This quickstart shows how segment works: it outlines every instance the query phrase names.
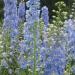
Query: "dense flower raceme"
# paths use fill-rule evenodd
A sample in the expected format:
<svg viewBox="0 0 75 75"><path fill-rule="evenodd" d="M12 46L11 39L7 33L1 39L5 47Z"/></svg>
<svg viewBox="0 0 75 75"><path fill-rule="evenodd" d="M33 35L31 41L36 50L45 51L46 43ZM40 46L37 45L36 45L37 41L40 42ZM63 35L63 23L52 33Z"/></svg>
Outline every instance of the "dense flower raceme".
<svg viewBox="0 0 75 75"><path fill-rule="evenodd" d="M69 61L74 63L75 59L74 55L75 57L75 20L73 19L69 19L65 21L65 25L66 37L65 35L66 39L67 47L66 45L67 49L66 47L67 55L66 53L67 59L67 64L68 62ZM75 74L74 70L75 66L74 67L75 64L73 64L71 65L72 69L71 67L72 74L73 72Z"/></svg>
<svg viewBox="0 0 75 75"><path fill-rule="evenodd" d="M16 42L15 38L16 40L16 36L18 33L18 29L17 31L18 27L18 22L17 9L17 0L12 0L14 1L10 0L4 0L5 6L4 11L5 9L4 18L4 23L3 28L5 29L9 28L7 29L10 30L11 44L13 45L15 44L13 44L15 40ZM11 11L11 9L12 9L12 10Z"/></svg>
<svg viewBox="0 0 75 75"><path fill-rule="evenodd" d="M25 2L23 1L22 0L19 4L18 11L18 15L20 20L25 20L25 11L26 13L25 8L26 10L25 6Z"/></svg>
<svg viewBox="0 0 75 75"><path fill-rule="evenodd" d="M48 49L47 53L48 51L47 55L46 59L47 58L45 62L46 62L45 65L45 70L43 71L45 71L44 75L47 75L45 74L50 75L64 75L64 72L66 64L66 55L65 48L64 44L66 44L64 42L63 35L59 36L53 36L52 40L53 38L55 42L56 43L52 44L52 46ZM62 45L61 43L62 41ZM55 37L55 38L54 39L54 37Z"/></svg>
<svg viewBox="0 0 75 75"><path fill-rule="evenodd" d="M12 1L11 6L13 6L12 10L11 11L11 20L10 18L11 24L10 23L11 29L10 35L11 39L11 48L14 50L16 47L16 43L18 39L17 40L18 30L18 21L17 8L17 3L14 3L14 1Z"/></svg>
<svg viewBox="0 0 75 75"><path fill-rule="evenodd" d="M75 61L75 56L74 58L75 52L75 45L74 47L75 43L75 23L74 19L70 19L66 21L65 22L65 26L64 24L66 33L66 37L67 49L66 47L67 51L68 55L67 53L69 59L74 59Z"/></svg>
<svg viewBox="0 0 75 75"><path fill-rule="evenodd" d="M54 51L52 48L53 51L49 54L48 60L46 62L45 71L45 75L47 74L48 75L53 75L53 73L56 75L64 75L64 71L66 63L66 59L65 61L66 57L65 59L64 49L63 48L59 46L60 47L57 46ZM50 65L50 66L49 67L49 65Z"/></svg>
<svg viewBox="0 0 75 75"><path fill-rule="evenodd" d="M25 69L27 64L28 65L29 64L29 66L31 65L31 66L33 66L33 56L32 56L34 52L33 51L34 51L34 43L33 43L33 38L35 37L33 36L34 34L33 33L34 24L35 24L35 22L38 22L39 21L39 14L40 14L40 11L38 7L40 6L38 4L39 4L39 0L29 0L29 1L27 1L26 6L27 6L28 10L26 10L26 23L25 23L24 31L23 32L24 32L24 40L23 40L20 42L20 47L22 50L20 50L21 51L21 56L24 57L26 56L27 57L27 60L24 60L20 65L24 65L25 64ZM24 63L24 61L28 63ZM25 48L23 49L23 47ZM20 61L21 59L19 60ZM37 4L38 3L38 4ZM38 6L38 7L37 6ZM24 50L24 51L23 51ZM28 56L28 57L27 56ZM24 67L24 66L23 66ZM21 68L22 68L22 67Z"/></svg>
<svg viewBox="0 0 75 75"><path fill-rule="evenodd" d="M40 20L39 19L40 10L39 9L39 1L41 0L30 0L26 2L26 4L29 10L26 11L26 20L28 23L28 20L30 24L35 22L36 21Z"/></svg>
<svg viewBox="0 0 75 75"><path fill-rule="evenodd" d="M8 31L10 27L11 29L11 27L12 22L13 24L12 19L16 19L16 14L17 14L16 9L17 11L15 4L18 2L15 0L11 1L13 0L4 0L5 7L4 8L4 20L3 29L6 30L8 29ZM14 15L15 17L15 18L13 17ZM14 6L14 7L13 8L13 6ZM11 9L12 9L12 10L11 11ZM5 32L6 32L6 31L5 30Z"/></svg>
<svg viewBox="0 0 75 75"><path fill-rule="evenodd" d="M43 6L45 7L42 7L42 12L41 16L43 20L45 25L47 26L45 27L48 27L49 19L49 15L47 14L49 14L47 6Z"/></svg>
<svg viewBox="0 0 75 75"><path fill-rule="evenodd" d="M4 0L5 7L4 7L3 42L4 42L4 48L3 49L4 49L4 51L7 51L7 52L4 52L8 54L8 56L5 57L3 57L3 59L1 60L1 66L4 66L5 68L8 68L10 65L8 65L8 62L11 63L13 57L10 57L10 56L13 56L13 53L11 53L11 52L15 52L16 44L18 39L17 39L17 35L18 35L18 16L17 16L17 0ZM11 39L6 42L7 39ZM7 45L9 43L10 45ZM9 60L8 57L10 57ZM7 61L6 59L8 59ZM11 49L11 50L8 50ZM8 51L9 51L9 54ZM12 55L9 55L12 54ZM11 10L11 9L13 9ZM7 43L7 42L9 42ZM7 47L7 46L9 46ZM12 51L10 52L10 51ZM11 59L11 61L10 60ZM7 38L8 37L8 38ZM9 47L9 48L8 48ZM6 54L5 55L6 55ZM4 63L3 63L4 62ZM14 63L14 62L13 63Z"/></svg>

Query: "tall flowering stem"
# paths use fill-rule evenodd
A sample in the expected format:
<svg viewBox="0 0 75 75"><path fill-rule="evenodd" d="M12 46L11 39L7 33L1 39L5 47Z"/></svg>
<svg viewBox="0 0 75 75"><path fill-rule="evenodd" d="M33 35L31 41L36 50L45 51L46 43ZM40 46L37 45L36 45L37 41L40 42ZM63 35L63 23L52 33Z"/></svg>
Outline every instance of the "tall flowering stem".
<svg viewBox="0 0 75 75"><path fill-rule="evenodd" d="M18 33L18 21L17 8L17 0L4 0L5 7L4 8L4 18L3 31L3 36L5 44L4 47L7 47L3 50L7 50L3 53L2 52L3 56L2 55L3 58L1 62L1 66L7 70L8 72L6 73L10 74L14 74L15 75L15 71L18 66L17 61L15 58L16 58L15 55L16 57L15 53L16 54L15 50L17 50L17 45L18 37L17 39ZM9 42L9 46L8 44ZM4 69L3 71L5 71Z"/></svg>
<svg viewBox="0 0 75 75"><path fill-rule="evenodd" d="M35 30L33 30L34 42L34 75L36 75L36 55L37 43L37 38L36 40L37 36L36 37L37 33L36 35L37 30L36 32L37 26L36 22L33 29Z"/></svg>
<svg viewBox="0 0 75 75"><path fill-rule="evenodd" d="M67 47L66 45L66 50L67 54L66 52L67 62L67 67L69 67L70 64L70 68L67 68L65 69L68 70L69 74L71 71L71 66L72 68L75 64L74 65L75 61L75 23L74 19L69 19L65 21L65 26L64 24L65 30L66 37L65 35L66 39L66 41ZM74 62L73 63L73 64L70 63ZM72 70L72 72L73 72L73 71Z"/></svg>
<svg viewBox="0 0 75 75"><path fill-rule="evenodd" d="M28 63L30 63L30 65L33 71L34 75L36 75L36 64L37 66L36 61L36 54L37 44L36 46L37 42L36 43L37 39L38 36L37 33L38 32L36 27L38 26L34 25L37 23L39 26L39 13L40 15L39 4L40 4L39 1L41 0L30 0L26 2L26 3L28 10L26 12L26 22L25 27L24 31L25 29L24 34L24 38L25 40L26 50L29 52L27 53L30 57L27 58L31 60L28 61ZM33 58L32 56L33 54ZM29 50L30 51L28 51L28 50ZM30 62L29 62L29 61L30 61Z"/></svg>
<svg viewBox="0 0 75 75"><path fill-rule="evenodd" d="M11 49L14 50L16 48L18 39L17 37L18 35L18 20L17 9L17 0L15 0L16 2L12 1L12 5L14 5L13 9L12 7L11 18L11 30L10 34L11 40Z"/></svg>
<svg viewBox="0 0 75 75"><path fill-rule="evenodd" d="M47 6L43 6L45 7L42 7L42 12L41 16L43 20L46 27L48 27L49 21L49 14Z"/></svg>
<svg viewBox="0 0 75 75"><path fill-rule="evenodd" d="M10 29L10 34L9 35L11 42L11 48L13 48L14 47L15 49L15 44L17 39L18 29L18 21L17 8L17 0L4 0L5 7L4 10L5 11L4 16L4 22L3 26L4 30L9 31ZM11 11L11 9L12 9L12 10Z"/></svg>

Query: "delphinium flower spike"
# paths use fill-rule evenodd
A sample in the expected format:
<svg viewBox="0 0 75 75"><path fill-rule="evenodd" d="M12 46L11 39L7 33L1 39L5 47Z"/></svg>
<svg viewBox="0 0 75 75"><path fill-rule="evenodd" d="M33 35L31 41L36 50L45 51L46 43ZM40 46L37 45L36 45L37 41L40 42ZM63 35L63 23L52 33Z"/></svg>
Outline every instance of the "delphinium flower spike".
<svg viewBox="0 0 75 75"><path fill-rule="evenodd" d="M60 16L56 15L59 17L54 17L53 24L50 24L49 28L46 30L51 30L45 33L48 34L44 37L49 36L47 38L48 40L49 38L48 43L50 42L51 44L50 45L48 44L47 43L47 48L50 48L47 50L50 52L48 52L46 61L45 66L44 75L64 75L64 71L66 66L66 56L65 43L66 43L65 40L63 29L60 25L63 25L63 22L61 18L60 20L62 21L59 21ZM63 8L65 5L63 2L58 2L57 5L60 5L61 4ZM60 13L59 10L58 13ZM62 18L65 16L62 14L64 16ZM61 9L62 11L62 8ZM49 45L49 47L48 46Z"/></svg>
<svg viewBox="0 0 75 75"><path fill-rule="evenodd" d="M65 26L64 24L65 28L65 32L66 36L65 35L66 40L66 44L67 44L66 49L67 55L66 53L67 61L67 67L69 63L69 66L70 64L72 68L75 64L74 65L75 61L75 20L73 19L69 19L65 21ZM72 70L68 68L70 71ZM70 63L73 62L73 64ZM75 73L74 72L74 74L75 74Z"/></svg>
<svg viewBox="0 0 75 75"><path fill-rule="evenodd" d="M45 64L45 70L44 75L47 75L45 74L50 75L64 75L65 65L66 67L66 61L65 50L63 46L61 45L59 45L61 44L56 42L51 48L51 51L49 55L48 56L47 60Z"/></svg>
<svg viewBox="0 0 75 75"><path fill-rule="evenodd" d="M16 49L17 49L17 44L18 40L17 42L18 38L17 40L18 30L18 21L17 8L17 0L4 0L4 5L5 3L4 10L4 18L3 31L3 36L5 44L4 46L5 48L4 49L6 53L5 52L5 56L7 53L7 55L5 58L3 53L3 58L2 62L5 62L2 64L4 67L4 63L7 67L8 64L8 69L7 70L8 72L6 73L11 73L11 71L14 75L15 74L14 69L18 68L17 67L17 62L16 64L17 61L15 57L17 55L14 54ZM15 62L15 66L14 64ZM10 70L12 69L12 71ZM11 67L12 65L12 68Z"/></svg>
<svg viewBox="0 0 75 75"><path fill-rule="evenodd" d="M4 42L3 43L4 44L4 49L9 49L9 45L6 46L7 43L11 44L9 43L10 41L9 40L10 40L10 30L11 30L12 18L13 18L13 15L12 14L16 14L16 12L12 12L15 11L15 8L14 8L15 6L13 7L13 4L15 4L16 3L16 0L12 1L11 0L4 0L4 22L3 22L3 40ZM13 8L14 10L11 10ZM9 40L6 39L9 39ZM11 14L11 13L13 13ZM6 43L6 42L8 42ZM13 2L13 3L12 3ZM8 47L8 48L7 47Z"/></svg>
<svg viewBox="0 0 75 75"><path fill-rule="evenodd" d="M5 27L6 30L7 28L8 27L10 31L11 43L15 41L16 36L18 33L18 29L17 31L18 27L18 21L17 8L17 0L12 0L14 1L10 0L4 0L5 6L4 10L5 10L4 18L5 16L3 28ZM12 10L11 11L11 9L12 9ZM12 44L12 46L13 46L13 45Z"/></svg>
<svg viewBox="0 0 75 75"><path fill-rule="evenodd" d="M25 23L25 27L24 27L24 42L25 42L25 53L26 55L24 55L24 58L26 56L27 57L27 64L29 64L30 68L32 68L33 71L33 68L35 68L36 65L36 61L35 60L36 60L36 57L34 55L36 55L36 51L35 54L34 54L34 51L35 49L34 49L34 43L36 45L36 43L34 42L34 40L37 41L34 38L35 35L37 35L36 39L39 36L37 35L38 32L37 32L37 28L35 29L35 24L38 24L39 23L39 14L40 14L39 5L40 3L39 2L40 0L30 0L26 2L27 10L26 10L26 23ZM36 30L36 31L33 31ZM34 59L35 58L35 60ZM36 34L35 33L36 33ZM35 34L35 35L34 34ZM33 54L34 54L34 55ZM27 57L28 56L28 57ZM35 62L34 61L35 61ZM35 65L34 65L35 64ZM35 70L34 70L35 71ZM35 73L35 72L34 73Z"/></svg>
<svg viewBox="0 0 75 75"><path fill-rule="evenodd" d="M20 21L25 20L25 13L26 12L25 8L26 10L25 6L25 2L22 0L21 0L20 4L19 2L18 13L19 19Z"/></svg>
<svg viewBox="0 0 75 75"><path fill-rule="evenodd" d="M17 39L18 35L18 24L19 20L18 22L19 19L17 13L17 0L13 1L11 3L12 10L11 13L11 19L10 20L11 22L10 27L11 25L10 31L11 29L10 34L11 46L10 48L13 50L15 50L16 47L18 42L18 37Z"/></svg>
<svg viewBox="0 0 75 75"><path fill-rule="evenodd" d="M74 49L75 47L74 46L75 42L75 38L74 40L75 36L74 34L75 32L75 28L74 27L75 23L74 19L70 19L66 21L65 22L65 29L67 36L66 35L67 39L67 43L68 51L70 56L69 57L73 59L75 59L74 56Z"/></svg>
<svg viewBox="0 0 75 75"><path fill-rule="evenodd" d="M49 14L48 7L47 6L43 6L42 9L42 11L41 16L43 20L45 25L47 26L45 27L48 27L49 21Z"/></svg>

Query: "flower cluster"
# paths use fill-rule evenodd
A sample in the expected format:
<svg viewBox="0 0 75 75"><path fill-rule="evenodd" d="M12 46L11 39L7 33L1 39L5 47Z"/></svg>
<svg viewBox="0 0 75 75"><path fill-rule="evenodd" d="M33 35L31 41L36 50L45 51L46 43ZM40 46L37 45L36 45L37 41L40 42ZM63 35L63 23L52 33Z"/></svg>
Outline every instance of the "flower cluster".
<svg viewBox="0 0 75 75"><path fill-rule="evenodd" d="M45 25L48 27L49 19L48 13L48 9L45 5L43 8L42 6L42 14L41 15L43 19Z"/></svg>
<svg viewBox="0 0 75 75"><path fill-rule="evenodd" d="M18 15L20 20L25 20L25 2L23 1L22 0L19 4L18 11Z"/></svg>
<svg viewBox="0 0 75 75"><path fill-rule="evenodd" d="M8 73L11 74L9 73L13 73L13 68L10 66L16 66L11 63L15 63L14 59L13 55L14 56L13 52L14 54L16 49L17 44L18 40L17 42L18 38L17 40L18 32L18 21L17 8L17 0L4 0L5 7L4 10L4 18L3 31L3 48L4 46L2 56L3 59L1 61L1 66L7 69L8 69Z"/></svg>

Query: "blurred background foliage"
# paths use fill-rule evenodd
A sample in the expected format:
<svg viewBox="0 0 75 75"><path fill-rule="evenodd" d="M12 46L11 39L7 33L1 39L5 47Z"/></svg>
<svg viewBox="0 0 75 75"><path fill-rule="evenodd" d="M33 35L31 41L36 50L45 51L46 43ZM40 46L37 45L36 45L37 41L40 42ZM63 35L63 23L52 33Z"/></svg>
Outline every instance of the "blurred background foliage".
<svg viewBox="0 0 75 75"><path fill-rule="evenodd" d="M41 7L45 5L49 8L49 15L51 20L52 18L52 14L53 16L52 10L55 9L55 5L54 4L59 1L63 1L68 5L66 6L70 9L72 4L74 0L41 0ZM0 22L3 18L3 9L4 3L3 5L3 0L0 0ZM23 0L26 1L28 0ZM21 0L17 0L19 1Z"/></svg>

